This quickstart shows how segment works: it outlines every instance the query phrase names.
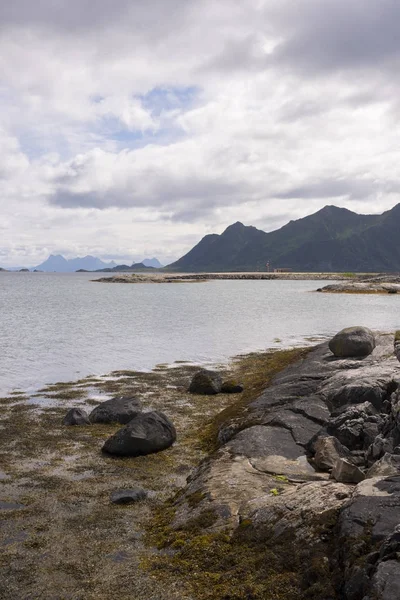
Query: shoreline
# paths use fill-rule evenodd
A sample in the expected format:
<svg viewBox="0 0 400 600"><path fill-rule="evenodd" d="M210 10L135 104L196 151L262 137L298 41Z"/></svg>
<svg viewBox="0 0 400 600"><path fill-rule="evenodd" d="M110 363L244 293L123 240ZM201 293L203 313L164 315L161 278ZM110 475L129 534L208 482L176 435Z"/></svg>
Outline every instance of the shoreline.
<svg viewBox="0 0 400 600"><path fill-rule="evenodd" d="M115 371L106 376L52 384L28 398L22 392L0 399L1 411L0 421L5 434L0 437L0 521L0 543L4 547L0 562L0 593L11 600L30 594L47 599L57 593L70 597L110 597L116 592L123 599L134 597L150 600L179 600L187 597L170 582L154 579L154 574L141 566L142 562L152 561L157 554L145 540L154 517L167 501L185 487L187 479L216 442L217 430L212 425L218 415L259 394L268 378L268 360L274 363L269 369L279 369L301 355L303 349L272 350L233 357L227 366L214 365L226 377L243 376L248 394L223 394L213 397L188 394L187 389L191 377L200 367L192 364L160 365L150 372ZM60 422L70 406L92 408L109 397L137 395L147 410L155 409L165 411L178 427L178 441L172 448L160 453L141 457L116 459L100 454L100 447L107 437L119 429L122 425L92 425L84 427L63 427ZM119 507L110 503L110 495L114 489L129 488L137 484L153 491L144 503ZM49 403L40 402L45 397Z"/></svg>
<svg viewBox="0 0 400 600"><path fill-rule="evenodd" d="M255 352L233 357L227 365L214 365L225 380L243 384L243 392L205 396L188 393L189 382L200 366L181 362L157 367L150 372L119 370L107 375L48 385L30 399L18 393L1 399L0 490L0 596L15 600L30 595L48 600L55 596L93 600L112 597L154 600L218 600L228 597L263 599L272 594L278 600L305 600L310 597L322 600L329 588L333 600L337 583L346 583L352 568L359 569L351 548L359 543L361 557L380 547L374 537L362 546L361 541L373 534L361 527L360 538L345 533L347 528L364 521L364 501L384 522L385 541L393 530L392 508L400 505L400 477L380 470L380 455L370 455L386 424L397 426L390 419L400 394L400 366L393 351L396 337L391 333L375 332L371 355L340 359L329 350L327 341L313 346ZM105 455L100 451L104 441L122 427L118 424L95 424L73 427L60 425L69 407L94 407L115 396L139 397L144 411L161 410L173 421L179 434L176 443L164 451L134 458ZM342 480L318 465L313 439L325 441L327 436L349 435L345 454L359 479ZM134 504L114 506L109 499L113 492L138 486L148 491L148 499ZM365 439L352 429L355 416L365 429ZM44 396L51 402L47 405L34 405ZM349 429L342 417L349 410ZM334 562L344 546L340 565ZM369 586L375 584L368 570Z"/></svg>

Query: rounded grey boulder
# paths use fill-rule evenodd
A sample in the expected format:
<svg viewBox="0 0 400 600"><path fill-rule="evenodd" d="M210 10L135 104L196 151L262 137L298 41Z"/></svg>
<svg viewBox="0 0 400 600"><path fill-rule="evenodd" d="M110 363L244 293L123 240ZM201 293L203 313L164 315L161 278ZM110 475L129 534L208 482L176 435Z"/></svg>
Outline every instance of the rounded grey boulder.
<svg viewBox="0 0 400 600"><path fill-rule="evenodd" d="M136 397L125 397L121 396L106 401L97 406L90 414L89 417L91 423L115 423L126 424L139 414L141 410L141 403Z"/></svg>
<svg viewBox="0 0 400 600"><path fill-rule="evenodd" d="M372 353L372 352L375 347L375 338L373 333L370 329L363 327L351 327L342 330L331 339L329 343L329 348L336 357L356 357L367 356Z"/></svg>
<svg viewBox="0 0 400 600"><path fill-rule="evenodd" d="M62 424L66 426L71 426L90 425L90 421L86 411L80 408L73 408L68 411L63 420Z"/></svg>
<svg viewBox="0 0 400 600"><path fill-rule="evenodd" d="M202 369L196 373L193 377L189 388L189 392L196 394L205 395L214 395L220 393L222 388L222 378L217 372L205 369Z"/></svg>
<svg viewBox="0 0 400 600"><path fill-rule="evenodd" d="M108 439L103 446L102 451L113 455L124 456L140 456L161 451L171 446L176 439L176 431L174 426L167 416L158 411L144 413L140 413L125 426Z"/></svg>

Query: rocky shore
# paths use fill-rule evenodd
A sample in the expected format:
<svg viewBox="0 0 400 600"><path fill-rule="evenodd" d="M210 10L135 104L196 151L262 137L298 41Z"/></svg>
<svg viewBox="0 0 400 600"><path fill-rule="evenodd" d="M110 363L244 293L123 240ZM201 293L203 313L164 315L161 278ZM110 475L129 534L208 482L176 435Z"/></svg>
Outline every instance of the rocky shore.
<svg viewBox="0 0 400 600"><path fill-rule="evenodd" d="M89 599L110 597L166 600L173 599L200 600L246 599L263 600L397 600L400 596L400 364L400 335L374 333L364 328L352 328L315 347L250 355L238 358L232 365L209 373L193 365L160 366L152 373L123 372L49 387L38 393L37 402L54 399L57 405L36 404L18 394L2 400L0 451L1 520L0 597L16 600L22 597Z"/></svg>
<svg viewBox="0 0 400 600"><path fill-rule="evenodd" d="M353 348L346 353L346 335L360 336L360 332L344 332L337 341L316 347L304 359L282 371L259 397L248 404L240 414L221 423L214 453L203 461L190 477L186 488L172 504L170 516L164 522L165 547L172 547L180 538L182 547L170 560L179 570L184 559L194 568L189 555L201 542L205 533L213 554L213 565L203 560L204 568L218 575L220 586L214 596L200 595L200 598L226 598L233 587L242 591L235 597L336 600L397 600L400 596L400 451L399 404L400 367L393 351L393 336L361 332L360 352ZM251 582L240 580L240 561L251 552ZM235 566L230 573L230 583L224 575L226 554ZM204 574L197 577L198 590L205 584ZM221 542L221 534L228 532L230 543Z"/></svg>
<svg viewBox="0 0 400 600"><path fill-rule="evenodd" d="M111 283L180 283L184 282L188 283L209 281L216 280L336 280L348 280L348 275L341 273L279 273L257 272L234 272L230 273L185 273L181 274L167 273L159 273L148 275L140 274L120 274L109 277L104 277L93 280L94 282ZM358 276L363 278L363 275Z"/></svg>
<svg viewBox="0 0 400 600"><path fill-rule="evenodd" d="M394 275L381 275L373 277L356 277L352 280L334 284L327 285L322 288L317 289L318 292L329 293L365 294L396 294L400 292L400 276Z"/></svg>

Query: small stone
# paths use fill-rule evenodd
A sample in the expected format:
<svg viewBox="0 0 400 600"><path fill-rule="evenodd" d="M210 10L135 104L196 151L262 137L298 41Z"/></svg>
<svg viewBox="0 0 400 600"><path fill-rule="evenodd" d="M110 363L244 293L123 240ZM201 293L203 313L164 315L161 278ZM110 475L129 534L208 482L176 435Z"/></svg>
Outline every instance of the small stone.
<svg viewBox="0 0 400 600"><path fill-rule="evenodd" d="M67 426L75 426L90 425L89 417L85 410L78 408L74 408L69 410L62 421L62 425Z"/></svg>
<svg viewBox="0 0 400 600"><path fill-rule="evenodd" d="M225 381L227 382L223 382L221 389L221 393L229 394L242 393L244 389L243 385L237 383L233 381Z"/></svg>
<svg viewBox="0 0 400 600"><path fill-rule="evenodd" d="M112 503L117 504L129 504L138 502L143 500L147 498L148 494L144 489L137 487L131 489L125 490L117 490L112 493L110 499Z"/></svg>
<svg viewBox="0 0 400 600"><path fill-rule="evenodd" d="M331 473L331 477L338 482L345 483L359 483L365 479L365 474L355 465L354 465L345 459L339 458L336 462Z"/></svg>

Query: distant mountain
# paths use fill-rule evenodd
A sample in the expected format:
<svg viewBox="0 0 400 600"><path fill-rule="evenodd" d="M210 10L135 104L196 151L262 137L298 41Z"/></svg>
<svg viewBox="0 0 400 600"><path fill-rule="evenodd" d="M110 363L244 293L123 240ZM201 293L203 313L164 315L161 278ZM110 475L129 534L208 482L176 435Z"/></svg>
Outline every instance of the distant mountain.
<svg viewBox="0 0 400 600"><path fill-rule="evenodd" d="M163 266L159 261L157 258L153 257L154 258L150 259L147 258L141 261L142 264L147 267L160 268L164 267Z"/></svg>
<svg viewBox="0 0 400 600"><path fill-rule="evenodd" d="M181 271L265 271L267 261L271 268L289 268L294 271L317 272L337 272L350 271L359 272L400 271L400 245L398 241L398 234L400 226L400 203L381 215L360 215L346 209L333 206L327 206L315 213L302 219L290 222L278 230L268 233L238 222L230 226L220 235L214 234L205 236L196 246L180 259L168 266L168 270Z"/></svg>
<svg viewBox="0 0 400 600"><path fill-rule="evenodd" d="M66 259L61 255L50 255L48 259L34 268L37 270L48 272L74 272L80 270L89 271L93 271L108 267L112 268L116 266L115 262L106 263L98 258L89 255L82 258Z"/></svg>

